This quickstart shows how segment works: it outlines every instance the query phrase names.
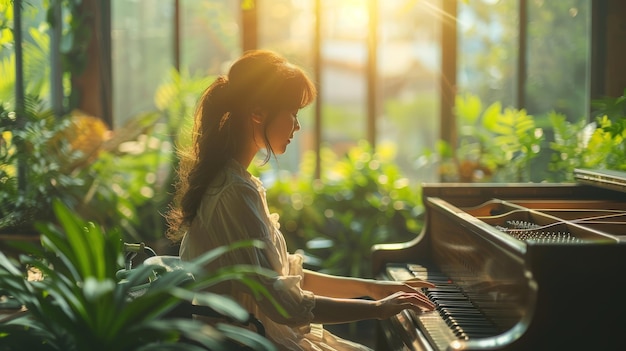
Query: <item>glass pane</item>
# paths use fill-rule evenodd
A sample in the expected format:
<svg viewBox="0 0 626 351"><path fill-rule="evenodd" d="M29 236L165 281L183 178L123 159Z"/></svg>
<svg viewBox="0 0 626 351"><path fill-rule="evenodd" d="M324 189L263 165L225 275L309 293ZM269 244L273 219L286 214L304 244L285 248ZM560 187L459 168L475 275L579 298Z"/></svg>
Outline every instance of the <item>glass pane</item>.
<svg viewBox="0 0 626 351"><path fill-rule="evenodd" d="M591 2L584 0L564 0L562 1L532 1L528 3L528 12L527 71L525 91L526 108L529 114L534 116L536 124L544 129L547 138L540 155L534 160L532 173L536 181L554 178L548 171L550 162L553 155L547 143L554 141L552 130L553 128L548 116L552 111L561 114L571 123L587 119L589 114L590 94L589 87L591 12Z"/></svg>
<svg viewBox="0 0 626 351"><path fill-rule="evenodd" d="M173 46L173 16L174 12L173 1L153 0L114 0L111 4L112 16L111 20L113 84L113 109L114 123L117 127L138 113L155 110L154 97L156 89L169 73L174 61Z"/></svg>
<svg viewBox="0 0 626 351"><path fill-rule="evenodd" d="M21 6L22 63L23 85L25 95L37 96L46 102L46 107L50 107L50 80L51 68L49 64L50 60L50 30L46 18L48 12L40 10L48 5L42 0L33 0ZM16 57L14 42L15 38L13 33L14 27L14 5L12 0L0 4L0 19L3 23L0 27L0 103L7 104L8 109L13 109L15 101L16 67L15 61ZM62 22L63 30L67 30L67 18Z"/></svg>
<svg viewBox="0 0 626 351"><path fill-rule="evenodd" d="M114 111L115 124L120 125L128 119L142 112L155 110L154 97L157 88L168 80L175 61L174 43L174 1L150 0L141 1L125 0L114 0L112 4L112 44ZM206 77L226 72L229 63L240 54L240 1L207 0L203 1L189 0L180 2L180 69L191 78Z"/></svg>
<svg viewBox="0 0 626 351"><path fill-rule="evenodd" d="M185 0L180 2L180 9L181 13L180 24L181 69L187 69L192 76L226 74L230 63L241 54L241 1L237 0Z"/></svg>
<svg viewBox="0 0 626 351"><path fill-rule="evenodd" d="M335 153L342 155L359 140L366 139L367 117L366 104L367 90L367 39L369 19L367 9L368 2L360 0L321 0L322 7L321 30L321 71L322 127L322 143L326 146L330 146Z"/></svg>
<svg viewBox="0 0 626 351"><path fill-rule="evenodd" d="M419 1L409 0L379 1L379 21L378 70L380 109L382 115L377 116L378 126L377 145L381 146L391 142L397 150L396 162L406 176L421 181L435 181L437 174L431 163L424 162L422 157L425 149L433 150L439 137L439 73L441 69L440 60L440 1L425 0Z"/></svg>
<svg viewBox="0 0 626 351"><path fill-rule="evenodd" d="M559 1L530 1L528 11L528 43L526 90L526 108L530 114L544 115L552 110L566 115L570 121L577 121L588 115L589 85L588 77L589 63L591 12L591 2L586 0L563 0Z"/></svg>
<svg viewBox="0 0 626 351"><path fill-rule="evenodd" d="M516 103L515 99L519 29L519 16L518 1L478 0L476 1L459 1L458 12L458 60L457 83L459 93L469 93L479 96L485 106L498 101L504 106L512 106Z"/></svg>
<svg viewBox="0 0 626 351"><path fill-rule="evenodd" d="M273 50L281 54L305 70L311 79L314 79L314 55L313 50L315 18L314 13L314 0L271 0L257 2L258 18L258 43L260 48ZM314 124L314 107L311 105L299 112L298 117L301 125L301 129L292 141L287 152L281 156L278 163L272 165L273 170L282 169L294 173L298 171L302 155L308 151L313 151L315 147Z"/></svg>

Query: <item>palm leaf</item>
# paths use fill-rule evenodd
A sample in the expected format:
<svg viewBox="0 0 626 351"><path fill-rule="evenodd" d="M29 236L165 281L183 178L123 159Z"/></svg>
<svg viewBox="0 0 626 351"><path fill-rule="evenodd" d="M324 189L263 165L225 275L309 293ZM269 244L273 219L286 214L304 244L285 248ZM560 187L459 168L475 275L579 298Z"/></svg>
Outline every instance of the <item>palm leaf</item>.
<svg viewBox="0 0 626 351"><path fill-rule="evenodd" d="M0 350L18 350L24 339L30 338L27 344L38 350L164 350L229 349L246 344L256 350L274 350L273 346L262 337L240 327L212 327L196 321L166 318L171 311L184 301L189 301L196 297L210 307L215 307L228 318L243 321L245 310L233 302L194 290L229 279L243 279L248 274L271 274L257 268L231 269L204 275L202 266L230 249L223 248L205 255L196 262L181 262L181 269L167 271L145 264L131 270L118 282L115 272L123 267L121 242L119 232L104 233L96 225L84 221L74 214L58 200L53 200L53 207L59 226L37 224L42 236L41 245L15 245L25 252L18 261L0 253L0 280L2 288L29 309L26 317L14 319L9 323L0 323ZM38 269L45 277L40 281L28 281L22 269L26 265ZM234 244L231 249L258 244L253 242ZM181 343L181 338L192 340L195 344ZM140 288L144 288L143 294L132 296ZM250 284L256 292L261 288Z"/></svg>

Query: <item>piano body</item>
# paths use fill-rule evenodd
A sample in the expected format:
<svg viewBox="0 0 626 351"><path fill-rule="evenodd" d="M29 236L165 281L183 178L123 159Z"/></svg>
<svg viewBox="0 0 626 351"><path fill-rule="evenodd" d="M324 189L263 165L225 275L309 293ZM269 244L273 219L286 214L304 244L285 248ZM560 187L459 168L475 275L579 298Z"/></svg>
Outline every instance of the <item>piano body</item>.
<svg viewBox="0 0 626 351"><path fill-rule="evenodd" d="M372 252L373 273L380 279L402 280L417 277L432 281L438 287L423 290L438 306L435 311L417 314L406 311L379 323L378 350L625 350L626 344L626 174L611 171L609 175L589 170L576 170L577 184L425 184L422 191L425 208L425 223L423 231L414 239L405 243L375 245Z"/></svg>

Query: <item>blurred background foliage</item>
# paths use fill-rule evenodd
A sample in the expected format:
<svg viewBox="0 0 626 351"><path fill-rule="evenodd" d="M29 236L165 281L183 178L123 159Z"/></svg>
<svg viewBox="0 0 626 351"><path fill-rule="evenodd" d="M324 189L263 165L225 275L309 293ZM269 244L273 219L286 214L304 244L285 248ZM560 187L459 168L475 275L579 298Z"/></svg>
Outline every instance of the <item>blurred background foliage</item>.
<svg viewBox="0 0 626 351"><path fill-rule="evenodd" d="M271 211L279 213L281 228L292 250L301 249L305 254L307 266L330 273L365 277L371 274L368 259L372 245L380 243L408 241L419 233L422 224L419 216L421 212L421 196L418 185L410 182L393 162L396 154L395 145L380 145L375 151L364 141L343 155L337 155L327 148L323 150L322 159L325 171L318 180L314 175L314 154L307 155L297 176L283 171L268 189L267 196Z"/></svg>
<svg viewBox="0 0 626 351"><path fill-rule="evenodd" d="M33 220L51 219L50 204L54 198L62 198L66 204L82 215L108 227L122 226L128 241L153 241L162 237L165 230L162 215L169 205L176 161L176 147L185 145L185 137L190 133L178 133L191 125L191 121L177 116L191 114L197 94L206 83L207 77L198 78L184 77L172 70L172 76L160 86L155 97L159 110L136 115L123 126L111 131L99 118L85 115L78 111L59 117L54 116L42 101L32 98L33 103L27 104L25 128L16 128L15 114L7 109L0 110L0 126L2 130L0 165L0 226L23 232L31 229ZM17 161L21 156L28 165L26 192L19 192L17 179Z"/></svg>

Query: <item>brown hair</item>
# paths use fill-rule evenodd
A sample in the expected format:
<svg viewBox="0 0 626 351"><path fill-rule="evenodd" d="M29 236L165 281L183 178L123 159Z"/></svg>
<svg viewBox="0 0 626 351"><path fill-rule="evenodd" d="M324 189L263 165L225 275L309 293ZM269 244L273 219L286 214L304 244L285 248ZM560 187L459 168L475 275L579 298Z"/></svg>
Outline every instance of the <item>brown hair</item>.
<svg viewBox="0 0 626 351"><path fill-rule="evenodd" d="M247 52L232 65L227 76L219 76L202 94L194 115L194 125L191 148L186 152L178 152L180 158L174 203L166 216L169 227L167 236L174 241L179 241L193 220L208 186L223 167L233 156L241 143L241 138L246 136L238 132L250 117L251 113L259 109L267 112L270 119L281 111L303 108L315 99L317 89L301 68L291 64L283 57L273 52L264 50L255 50ZM266 135L264 141L267 151L265 163L274 155Z"/></svg>

